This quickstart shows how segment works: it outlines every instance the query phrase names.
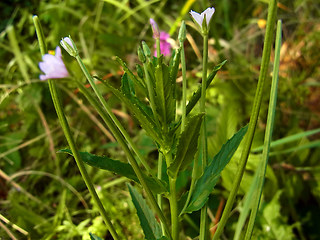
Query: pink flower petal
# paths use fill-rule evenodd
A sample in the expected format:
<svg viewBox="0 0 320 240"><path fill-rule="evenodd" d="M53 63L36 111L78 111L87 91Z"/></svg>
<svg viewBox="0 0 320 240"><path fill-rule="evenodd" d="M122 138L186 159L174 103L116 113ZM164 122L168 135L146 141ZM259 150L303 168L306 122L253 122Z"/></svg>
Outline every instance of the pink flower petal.
<svg viewBox="0 0 320 240"><path fill-rule="evenodd" d="M54 56L50 54L45 54L42 58L43 61L39 63L39 67L41 71L45 73L45 75L41 75L39 76L40 80L54 79L57 78L64 78L69 76L69 74L66 68L62 59L61 51L61 47L57 47L56 50L55 56Z"/></svg>

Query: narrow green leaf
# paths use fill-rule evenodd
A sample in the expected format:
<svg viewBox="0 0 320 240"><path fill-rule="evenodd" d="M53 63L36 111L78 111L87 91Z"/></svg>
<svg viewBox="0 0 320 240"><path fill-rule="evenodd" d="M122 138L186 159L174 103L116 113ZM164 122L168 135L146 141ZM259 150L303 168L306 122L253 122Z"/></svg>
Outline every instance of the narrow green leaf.
<svg viewBox="0 0 320 240"><path fill-rule="evenodd" d="M305 137L307 137L320 132L320 128L319 128L311 130L302 132L292 135L276 140L271 142L270 146L271 148L274 147L289 143L295 141L299 140ZM264 145L258 147L253 149L252 152L258 152L263 150Z"/></svg>
<svg viewBox="0 0 320 240"><path fill-rule="evenodd" d="M172 177L176 177L179 171L185 169L192 161L196 152L197 152L198 140L200 133L200 129L202 121L204 114L199 114L188 118L185 130L180 134L179 141L177 147L177 151L175 155L175 158L171 164L168 169L168 174Z"/></svg>
<svg viewBox="0 0 320 240"><path fill-rule="evenodd" d="M282 154L286 154L303 150L305 149L316 148L320 147L320 140L316 140L316 141L309 142L305 144L301 145L291 148L286 149L281 151L277 151L271 152L270 151L269 156L273 156Z"/></svg>
<svg viewBox="0 0 320 240"><path fill-rule="evenodd" d="M162 58L159 58L160 64L156 66L154 75L155 75L156 84L155 87L155 99L157 104L156 105L157 111L160 117L161 122L166 124L167 123L166 116L166 99L165 94L167 93L165 88L168 84L168 72L165 65L161 63Z"/></svg>
<svg viewBox="0 0 320 240"><path fill-rule="evenodd" d="M187 106L186 107L186 114L189 114L190 112L194 107L200 98L201 94L201 85L200 85L197 91L193 93L193 95L190 100ZM227 61L228 60L226 60L221 63L215 66L214 68L208 77L206 81L206 87L207 89L213 80L216 74L222 67Z"/></svg>
<svg viewBox="0 0 320 240"><path fill-rule="evenodd" d="M170 240L165 236L163 236L157 239L158 240Z"/></svg>
<svg viewBox="0 0 320 240"><path fill-rule="evenodd" d="M90 237L91 240L103 240L103 239L91 233L89 233Z"/></svg>
<svg viewBox="0 0 320 240"><path fill-rule="evenodd" d="M162 233L161 228L155 217L155 216L151 210L148 206L146 202L138 191L133 187L129 184L127 184L132 200L133 203L137 211L137 214L139 218L141 227L142 227L144 233L147 240L155 240L162 239Z"/></svg>
<svg viewBox="0 0 320 240"><path fill-rule="evenodd" d="M174 51L171 57L169 64L169 70L170 80L171 84L176 85L176 80L179 69L180 58L181 50L180 48Z"/></svg>
<svg viewBox="0 0 320 240"><path fill-rule="evenodd" d="M99 156L85 152L80 152L80 154L82 161L91 166L94 167L101 169L110 171L114 173L128 178L138 183L139 183L138 177L136 175L131 165L127 163L119 162L121 161L111 159L105 156ZM146 180L147 184L154 192L159 194L160 193L167 192L165 185L167 185L163 182L157 179L144 175L144 179ZM73 156L71 150L67 149L63 149L58 151L60 153L67 153Z"/></svg>
<svg viewBox="0 0 320 240"><path fill-rule="evenodd" d="M205 204L208 199L210 194L214 188L220 176L221 172L229 162L238 147L246 132L247 132L248 126L244 126L246 127L241 128L237 133L224 144L219 152L213 159L206 168L203 175L199 179L196 184L187 208L185 209L184 213L188 213L199 210Z"/></svg>
<svg viewBox="0 0 320 240"><path fill-rule="evenodd" d="M155 99L157 103L157 107L158 113L162 122L166 126L175 120L175 108L176 106L174 96L174 92L172 88L172 85L170 81L168 65L162 64L162 58L159 58L159 63L155 68L155 84L156 82L155 89Z"/></svg>
<svg viewBox="0 0 320 240"><path fill-rule="evenodd" d="M179 65L180 61L181 49L179 48L180 49L176 49L172 55L172 56L169 63L169 74L171 85L172 90L173 92L173 96L175 100L177 99L176 94L176 83L177 75L179 71Z"/></svg>
<svg viewBox="0 0 320 240"><path fill-rule="evenodd" d="M144 83L132 73L132 71L128 68L126 64L121 58L117 57L116 58L117 62L121 65L123 69L128 75L140 90L145 94L147 93L146 91L146 87Z"/></svg>
<svg viewBox="0 0 320 240"><path fill-rule="evenodd" d="M255 196L256 193L255 192L258 186L258 177L263 171L261 164L260 164L255 172L252 183L251 184L249 190L245 195L242 206L240 209L240 214L239 218L237 222L236 228L234 236L234 240L239 240L241 235L241 233L246 222L247 217L249 214L253 204L253 200Z"/></svg>
<svg viewBox="0 0 320 240"><path fill-rule="evenodd" d="M121 91L126 95L131 95L129 96L133 95L134 97L135 93L134 86L133 82L130 77L129 78L127 73L126 73L122 76L121 81Z"/></svg>
<svg viewBox="0 0 320 240"><path fill-rule="evenodd" d="M142 80L144 76L144 71L142 66L138 64L136 64L136 70L138 75Z"/></svg>
<svg viewBox="0 0 320 240"><path fill-rule="evenodd" d="M161 145L165 145L164 144L160 136L160 134L157 128L153 118L151 109L140 101L137 97L131 95L126 95L113 87L108 83L104 81L101 82L122 102L126 104L126 105L133 113L139 122L142 128L146 130L147 134L149 134L153 140L157 142Z"/></svg>

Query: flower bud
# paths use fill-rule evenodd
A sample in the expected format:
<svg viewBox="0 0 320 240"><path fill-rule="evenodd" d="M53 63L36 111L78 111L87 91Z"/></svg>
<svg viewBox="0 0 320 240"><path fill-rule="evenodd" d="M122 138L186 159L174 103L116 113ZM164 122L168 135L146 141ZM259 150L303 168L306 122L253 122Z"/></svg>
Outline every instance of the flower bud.
<svg viewBox="0 0 320 240"><path fill-rule="evenodd" d="M78 55L78 51L76 47L74 42L73 41L70 36L68 37L63 38L60 42L61 45L71 56L76 57Z"/></svg>
<svg viewBox="0 0 320 240"><path fill-rule="evenodd" d="M179 31L179 35L178 36L179 42L184 42L186 39L186 28L185 21L182 21L181 26Z"/></svg>
<svg viewBox="0 0 320 240"><path fill-rule="evenodd" d="M144 53L141 47L139 45L138 50L138 57L141 62L144 63L146 62L146 58Z"/></svg>
<svg viewBox="0 0 320 240"><path fill-rule="evenodd" d="M207 35L209 30L209 24L213 15L215 11L215 8L211 7L212 8L208 8L200 14L192 10L191 9L190 14L195 23L199 26L201 31L203 35Z"/></svg>
<svg viewBox="0 0 320 240"><path fill-rule="evenodd" d="M146 57L149 58L151 57L151 53L150 49L147 44L143 41L142 42L143 51Z"/></svg>
<svg viewBox="0 0 320 240"><path fill-rule="evenodd" d="M155 19L150 18L150 23L152 27L153 34L153 38L158 39L160 38L160 32L159 28L157 24L154 20Z"/></svg>

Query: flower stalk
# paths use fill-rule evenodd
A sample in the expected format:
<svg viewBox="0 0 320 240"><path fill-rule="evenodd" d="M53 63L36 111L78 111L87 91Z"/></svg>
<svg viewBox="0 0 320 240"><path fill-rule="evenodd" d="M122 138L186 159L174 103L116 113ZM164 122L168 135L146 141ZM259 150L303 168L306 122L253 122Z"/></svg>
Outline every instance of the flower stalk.
<svg viewBox="0 0 320 240"><path fill-rule="evenodd" d="M71 150L82 177L94 201L97 206L99 211L105 222L108 229L114 240L118 240L120 239L115 229L104 208L96 192L92 182L89 176L81 159L80 154L77 147L72 135L68 122L64 113L62 105L60 100L55 82L51 78L48 81L50 91L55 108L63 131ZM36 32L38 37L38 41L41 42L40 47L42 46L41 53L46 52L42 28L41 27L40 22L37 16L33 16L33 21L35 22Z"/></svg>
<svg viewBox="0 0 320 240"><path fill-rule="evenodd" d="M206 85L207 73L208 51L208 40L209 24L214 13L216 9L212 8L208 8L200 14L194 11L190 11L190 15L191 15L193 19L200 29L203 37L203 48L202 71L202 76L200 104L200 112L204 114L203 120L201 128L200 139L201 144L200 145L201 156L202 162L199 170L195 169L200 167L196 164L194 164L194 172L199 172L203 173L208 163L207 137L206 118L206 110L205 106L206 98ZM208 232L207 229L207 203L201 208L200 227L200 231L199 240L206 240Z"/></svg>
<svg viewBox="0 0 320 240"><path fill-rule="evenodd" d="M206 99L206 86L207 72L208 50L208 35L203 35L203 58L202 65L203 63L202 74L202 85L200 103L200 112L204 113L203 121L201 131L202 160L201 169L201 174L203 173L207 165L208 161L207 139L206 115L205 101ZM200 227L200 234L199 239L202 240L206 240L207 238L207 205L206 203L202 209L201 208Z"/></svg>

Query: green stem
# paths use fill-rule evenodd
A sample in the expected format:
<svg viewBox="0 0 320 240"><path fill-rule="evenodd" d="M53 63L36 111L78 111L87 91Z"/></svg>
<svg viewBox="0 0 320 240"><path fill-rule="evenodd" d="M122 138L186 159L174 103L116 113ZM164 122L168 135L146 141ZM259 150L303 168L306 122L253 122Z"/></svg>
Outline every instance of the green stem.
<svg viewBox="0 0 320 240"><path fill-rule="evenodd" d="M170 185L170 195L169 199L170 203L171 219L172 231L172 236L173 240L179 240L179 228L178 209L177 199L176 184L176 178L173 178L169 177Z"/></svg>
<svg viewBox="0 0 320 240"><path fill-rule="evenodd" d="M158 160L158 169L157 176L159 180L162 180L162 176L163 162L163 155L160 151L159 153ZM162 210L162 198L161 194L158 194L157 197L157 201L160 209ZM165 232L164 226L162 222L161 223L162 232L164 233L164 230Z"/></svg>
<svg viewBox="0 0 320 240"><path fill-rule="evenodd" d="M157 57L159 58L161 56L160 43L160 38L156 38L156 45Z"/></svg>
<svg viewBox="0 0 320 240"><path fill-rule="evenodd" d="M36 32L38 39L39 46L40 50L42 56L46 54L47 52L47 48L43 31L38 16L34 15L36 16L33 16L33 20L36 31Z"/></svg>
<svg viewBox="0 0 320 240"><path fill-rule="evenodd" d="M182 42L180 42L181 52L181 58L182 76L182 117L181 128L181 132L183 132L185 128L186 116L186 93L187 89L186 74L186 65L185 58L184 43Z"/></svg>
<svg viewBox="0 0 320 240"><path fill-rule="evenodd" d="M202 76L202 83L200 103L200 112L206 114L205 101L206 103L206 88L207 72L208 52L208 36L204 34L203 39L203 58L202 65L203 63ZM206 115L204 115L202 127L202 142L203 146L202 151L202 157L203 161L202 164L202 170L203 172L207 164L207 157L208 159L207 152L207 141L206 122Z"/></svg>
<svg viewBox="0 0 320 240"><path fill-rule="evenodd" d="M257 213L259 209L259 205L262 193L264 181L268 160L270 148L270 144L272 137L273 124L274 120L277 94L278 78L280 59L281 35L281 20L278 20L276 37L275 54L273 76L272 84L271 89L270 101L269 105L267 123L266 129L264 149L262 155L262 162L261 166L262 168L258 177L258 181L257 192L254 201L252 205L252 209L247 229L245 239L251 239L252 234Z"/></svg>
<svg viewBox="0 0 320 240"><path fill-rule="evenodd" d="M204 113L204 116L201 131L201 137L202 155L202 161L201 172L203 173L205 168L206 168L208 160L207 147L207 140L206 119L206 111L205 107L206 95L206 87L207 73L208 51L208 35L203 35L203 58L202 65L203 63L202 76L202 86L201 90L200 107L200 112ZM200 231L199 240L206 240L207 238L207 204L205 204L201 210L200 225Z"/></svg>
<svg viewBox="0 0 320 240"><path fill-rule="evenodd" d="M263 95L264 83L268 73L268 69L270 58L270 54L273 41L273 30L275 22L276 16L277 4L277 0L271 0L269 3L267 26L264 44L260 73L258 83L249 124L248 131L246 135L244 147L240 159L240 163L235 177L234 182L224 210L216 232L212 240L217 240L220 236L226 223L233 205L245 168L249 154L253 139L258 118Z"/></svg>
<svg viewBox="0 0 320 240"><path fill-rule="evenodd" d="M103 218L112 236L115 240L120 239L117 234L115 229L104 208L96 192L89 176L81 159L79 152L72 135L71 131L64 113L62 107L60 100L58 96L56 85L54 80L49 79L48 82L50 91L59 120L63 130L65 136L67 140L76 162L83 179L93 199L99 210L99 211Z"/></svg>
<svg viewBox="0 0 320 240"><path fill-rule="evenodd" d="M173 240L179 240L179 225L177 197L176 186L176 182L177 176L171 177L169 175L169 179L170 191L169 198L171 217L172 237ZM167 163L171 163L172 161L172 155L171 151L165 154L166 161Z"/></svg>
<svg viewBox="0 0 320 240"><path fill-rule="evenodd" d="M84 181L90 193L93 200L97 206L100 213L103 218L110 233L115 240L119 239L118 235L101 202L96 192L89 176L82 161L77 147L74 140L67 120L65 116L61 102L59 98L57 88L54 80L49 79L48 82L50 91L55 108L62 128L69 145L72 152L77 165ZM33 19L35 23L36 32L38 37L39 44L41 48L41 53L45 53L46 49L45 48L46 44L45 44L43 32L41 27L40 22L36 15Z"/></svg>
<svg viewBox="0 0 320 240"><path fill-rule="evenodd" d="M109 116L112 120L113 122L120 131L121 133L129 144L130 146L138 157L138 158L143 165L147 171L147 173L151 175L151 169L142 155L136 146L133 142L131 138L120 122L117 118L113 113L111 108L107 103L102 95L99 91L92 77L83 63L80 57L81 56L76 56L76 58L84 74L89 82L100 102L104 108L107 112Z"/></svg>
<svg viewBox="0 0 320 240"><path fill-rule="evenodd" d="M124 151L128 159L128 160L137 176L142 186L145 190L148 198L153 207L153 208L158 215L160 219L164 226L165 231L171 240L171 236L170 231L163 213L160 208L155 199L150 189L147 185L143 176L140 168L136 161L123 136L120 131L109 116L105 112L101 105L97 101L83 85L79 82L77 82L78 86L80 90L85 96L88 100L92 106L94 106L97 111L111 131L117 141Z"/></svg>

